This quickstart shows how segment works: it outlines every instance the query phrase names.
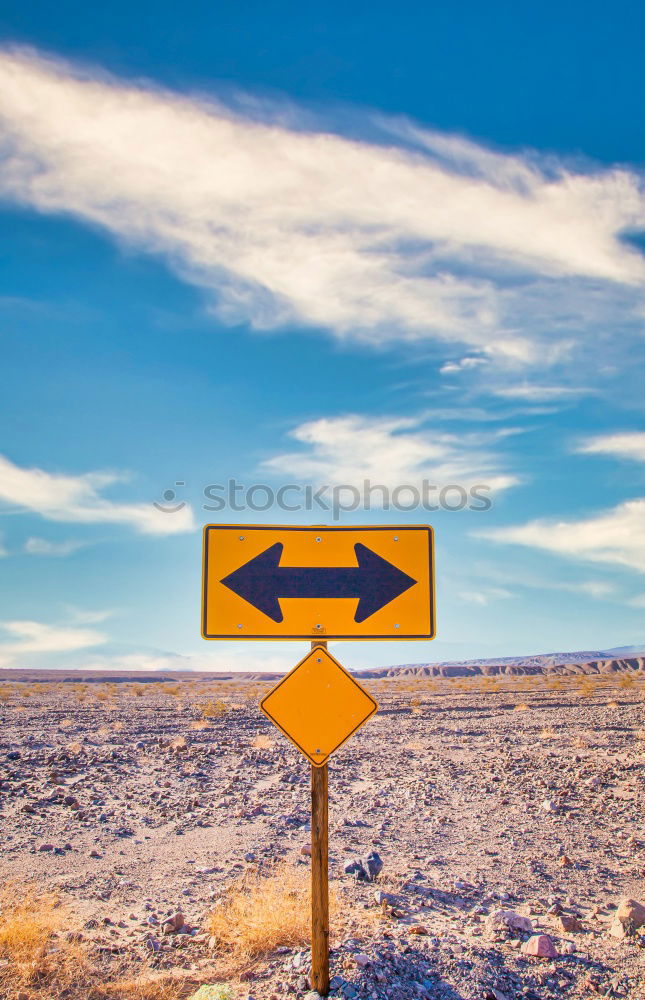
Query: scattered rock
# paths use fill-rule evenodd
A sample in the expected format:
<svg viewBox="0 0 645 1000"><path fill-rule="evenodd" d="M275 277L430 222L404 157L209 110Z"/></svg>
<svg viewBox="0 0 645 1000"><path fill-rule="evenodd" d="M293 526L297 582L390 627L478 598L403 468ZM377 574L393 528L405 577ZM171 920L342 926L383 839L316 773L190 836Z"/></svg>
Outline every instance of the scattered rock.
<svg viewBox="0 0 645 1000"><path fill-rule="evenodd" d="M511 909L499 909L494 911L487 917L486 922L487 927L490 931L507 930L532 934L534 929L531 919L521 915Z"/></svg>
<svg viewBox="0 0 645 1000"><path fill-rule="evenodd" d="M162 924L162 932L167 935L179 932L184 928L185 922L183 913L181 911L177 911L169 917L164 920Z"/></svg>
<svg viewBox="0 0 645 1000"><path fill-rule="evenodd" d="M563 914L557 918L556 925L559 930L568 933L578 932L583 930L583 926L578 918L572 915Z"/></svg>
<svg viewBox="0 0 645 1000"><path fill-rule="evenodd" d="M630 926L634 930L639 928L645 924L645 905L642 904L631 898L623 898L620 901L614 918L626 927Z"/></svg>
<svg viewBox="0 0 645 1000"><path fill-rule="evenodd" d="M558 953L552 940L548 935L542 934L534 934L525 942L521 946L521 953L525 955L546 958L558 958Z"/></svg>

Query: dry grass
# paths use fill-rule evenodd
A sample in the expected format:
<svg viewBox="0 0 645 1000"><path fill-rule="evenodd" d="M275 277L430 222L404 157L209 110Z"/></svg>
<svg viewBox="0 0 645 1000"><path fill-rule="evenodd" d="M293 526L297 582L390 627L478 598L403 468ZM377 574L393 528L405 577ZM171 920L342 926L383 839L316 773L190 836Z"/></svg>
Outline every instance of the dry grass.
<svg viewBox="0 0 645 1000"><path fill-rule="evenodd" d="M208 917L206 928L213 937L216 953L237 962L245 962L265 956L281 946L294 947L307 946L310 935L310 877L308 867L300 870L280 865L269 874L249 873L234 883ZM332 894L330 901L333 909L335 902Z"/></svg>
<svg viewBox="0 0 645 1000"><path fill-rule="evenodd" d="M201 708L202 715L204 719L218 718L226 714L228 710L226 703L220 699L217 700L211 699Z"/></svg>
<svg viewBox="0 0 645 1000"><path fill-rule="evenodd" d="M529 710L530 706L526 703L519 703L514 706L513 710L516 711L524 711Z"/></svg>
<svg viewBox="0 0 645 1000"><path fill-rule="evenodd" d="M264 734L260 734L255 737L252 742L252 747L258 749L272 749L275 745L275 740Z"/></svg>
<svg viewBox="0 0 645 1000"><path fill-rule="evenodd" d="M134 973L122 962L106 962L94 958L85 942L72 940L73 917L56 895L9 883L0 893L0 996L9 998L24 997L28 1000L178 1000L181 988L176 982Z"/></svg>

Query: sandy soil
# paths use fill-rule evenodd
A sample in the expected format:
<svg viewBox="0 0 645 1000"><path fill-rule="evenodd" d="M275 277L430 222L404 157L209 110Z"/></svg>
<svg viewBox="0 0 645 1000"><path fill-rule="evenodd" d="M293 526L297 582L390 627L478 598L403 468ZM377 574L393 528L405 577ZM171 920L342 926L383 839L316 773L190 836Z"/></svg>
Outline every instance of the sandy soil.
<svg viewBox="0 0 645 1000"><path fill-rule="evenodd" d="M616 908L623 896L645 903L645 814L643 794L645 751L645 681L550 679L537 677L490 681L370 680L364 683L382 705L379 714L334 757L330 767L330 877L342 905L334 929L331 996L381 998L439 997L448 1000L499 1000L602 996L645 997L645 927L617 927ZM14 685L2 692L0 742L1 876L64 890L94 947L165 967L217 972L203 919L230 882L244 872L280 861L306 870L309 833L309 765L256 709L259 686L233 683L126 686ZM283 949L248 967L233 996L257 1000L307 995L308 953ZM507 926L521 921L495 914L502 909L530 919L534 933L549 935L559 957L534 958L521 953L530 931ZM344 869L375 850L384 864L377 878L369 882ZM180 909L187 922L181 933L162 934L163 920ZM221 716L202 718L207 702Z"/></svg>

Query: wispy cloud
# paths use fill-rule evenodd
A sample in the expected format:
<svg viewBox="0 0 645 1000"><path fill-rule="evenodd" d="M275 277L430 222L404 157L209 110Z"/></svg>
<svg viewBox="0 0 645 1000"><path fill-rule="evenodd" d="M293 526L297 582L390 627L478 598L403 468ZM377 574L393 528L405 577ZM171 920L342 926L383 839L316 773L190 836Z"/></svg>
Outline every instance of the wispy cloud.
<svg viewBox="0 0 645 1000"><path fill-rule="evenodd" d="M446 375L453 374L474 369L486 364L488 359L479 356L466 356L456 361L447 361L439 368L440 374Z"/></svg>
<svg viewBox="0 0 645 1000"><path fill-rule="evenodd" d="M560 521L534 520L522 525L479 531L476 535L498 542L511 543L552 552L560 555L579 559L628 567L641 573L645 572L645 499L640 498L625 502L606 512L584 519Z"/></svg>
<svg viewBox="0 0 645 1000"><path fill-rule="evenodd" d="M149 671L185 671L204 672L208 671L227 672L271 672L284 673L293 666L293 658L289 652L271 654L264 652L260 654L242 650L217 650L198 656L158 651L144 651L98 655L87 661L86 669L97 669L107 671L134 672Z"/></svg>
<svg viewBox="0 0 645 1000"><path fill-rule="evenodd" d="M645 432L623 432L596 436L588 439L580 444L575 450L580 453L606 455L645 463Z"/></svg>
<svg viewBox="0 0 645 1000"><path fill-rule="evenodd" d="M618 596L618 589L615 583L611 581L598 579L568 580L557 577L542 577L525 568L520 572L514 571L506 560L502 567L490 564L478 565L474 567L472 575L483 580L488 584L492 581L502 585L504 589L512 588L513 593L526 588L547 592L558 591L587 596L600 600L614 597L621 600Z"/></svg>
<svg viewBox="0 0 645 1000"><path fill-rule="evenodd" d="M575 387L559 385L542 385L525 382L524 383L500 387L494 390L495 394L503 398L528 402L543 403L577 398L589 391L583 387Z"/></svg>
<svg viewBox="0 0 645 1000"><path fill-rule="evenodd" d="M471 484L482 483L494 490L502 490L518 484L518 477L504 470L502 459L495 454L494 446L505 432L499 432L455 435L424 427L422 418L372 418L356 415L347 415L306 422L293 429L289 435L302 446L299 450L281 453L264 462L263 467L298 481L333 484L349 484L362 491L365 479L392 489L400 485L418 485L424 478L439 486L456 483L467 487Z"/></svg>
<svg viewBox="0 0 645 1000"><path fill-rule="evenodd" d="M248 321L260 329L304 324L368 343L435 338L466 345L496 359L535 364L562 356L584 329L586 340L607 328L642 327L644 259L622 236L643 226L645 215L640 176L626 169L583 169L532 155L497 154L469 141L374 117L370 125L382 142L343 137L294 109L285 117L265 105L239 102L235 111L212 99L183 97L154 87L128 84L23 51L0 52L0 126L3 136L0 194L46 213L69 213L105 229L132 246L162 254L181 275L211 292L220 317L228 322Z"/></svg>
<svg viewBox="0 0 645 1000"><path fill-rule="evenodd" d="M193 530L195 526L191 509L188 505L170 517L154 507L152 503L124 503L107 499L100 494L102 490L125 479L125 475L109 472L93 472L75 476L49 473L38 468L22 468L0 455L0 501L24 511L31 511L50 521L90 524L123 524L141 533L162 535Z"/></svg>
<svg viewBox="0 0 645 1000"><path fill-rule="evenodd" d="M91 610L79 608L74 605L66 604L63 606L69 621L75 625L88 625L101 623L114 616L116 612L112 609L103 609Z"/></svg>
<svg viewBox="0 0 645 1000"><path fill-rule="evenodd" d="M494 587L489 587L476 590L461 591L458 596L464 601L470 603L480 606L487 606L493 601L511 598L514 596L512 592L504 588Z"/></svg>
<svg viewBox="0 0 645 1000"><path fill-rule="evenodd" d="M24 551L30 555L42 556L65 557L85 547L86 543L80 541L70 540L59 542L53 542L49 540L34 536L27 539L24 546Z"/></svg>
<svg viewBox="0 0 645 1000"><path fill-rule="evenodd" d="M91 629L45 624L41 622L28 620L16 620L0 623L0 631L4 631L6 637L0 640L0 664L5 665L13 662L22 655L72 652L101 645L107 641L107 637L102 633Z"/></svg>

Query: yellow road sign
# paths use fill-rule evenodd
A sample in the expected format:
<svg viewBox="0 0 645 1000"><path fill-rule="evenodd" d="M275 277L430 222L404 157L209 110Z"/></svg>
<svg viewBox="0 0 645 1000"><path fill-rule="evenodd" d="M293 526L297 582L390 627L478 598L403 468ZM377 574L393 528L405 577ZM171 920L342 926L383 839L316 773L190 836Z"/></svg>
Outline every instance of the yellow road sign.
<svg viewBox="0 0 645 1000"><path fill-rule="evenodd" d="M378 709L377 703L324 647L314 647L302 661L265 696L260 705L263 712L309 760L316 768L324 765L331 754L350 738Z"/></svg>
<svg viewBox="0 0 645 1000"><path fill-rule="evenodd" d="M435 631L432 528L428 526L315 527L251 525L207 525L204 530L202 633L204 639L434 639Z"/></svg>

